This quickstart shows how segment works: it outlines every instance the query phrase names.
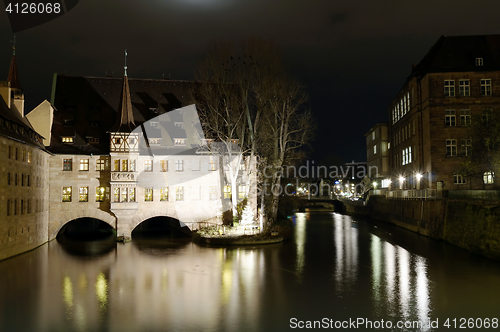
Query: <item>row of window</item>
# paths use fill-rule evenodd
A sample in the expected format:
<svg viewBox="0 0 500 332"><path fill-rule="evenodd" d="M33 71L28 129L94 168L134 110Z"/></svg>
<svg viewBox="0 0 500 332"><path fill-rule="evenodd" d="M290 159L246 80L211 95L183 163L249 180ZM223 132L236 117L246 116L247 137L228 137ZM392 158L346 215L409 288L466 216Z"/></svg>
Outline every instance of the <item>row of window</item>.
<svg viewBox="0 0 500 332"><path fill-rule="evenodd" d="M42 212L43 210L43 199L39 200L39 199L34 200L32 199L8 199L6 203L7 204L6 208L6 212L7 216L14 215L21 215Z"/></svg>
<svg viewBox="0 0 500 332"><path fill-rule="evenodd" d="M120 188L114 188L113 193L113 202L136 202L136 187L122 187ZM78 187L78 202L89 202L89 187ZM72 186L62 187L62 202L72 202L73 196ZM105 195L106 187L96 187L95 200L97 202L103 202L105 199ZM175 187L175 201L184 201L184 187L180 186ZM160 201L169 201L169 187L162 187L160 190ZM145 188L144 193L144 201L153 201L153 188ZM217 186L209 186L209 200L217 200ZM232 195L231 186L224 186L223 191L224 199L231 199ZM238 199L242 200L245 196L245 186L241 185L238 188Z"/></svg>
<svg viewBox="0 0 500 332"><path fill-rule="evenodd" d="M445 126L456 126L457 124L457 115L455 110L445 110ZM460 121L459 125L464 126L469 126L471 122L471 113L469 109L463 109L459 111Z"/></svg>
<svg viewBox="0 0 500 332"><path fill-rule="evenodd" d="M446 156L457 156L457 140L455 139L447 139L446 142ZM461 155L466 156L467 156L471 155L472 149L472 143L471 139L462 139L460 140L461 144Z"/></svg>
<svg viewBox="0 0 500 332"><path fill-rule="evenodd" d="M411 104L410 101L410 94L408 91L407 94L403 96L400 100L393 108L391 112L392 114L392 123L394 124L410 111Z"/></svg>
<svg viewBox="0 0 500 332"><path fill-rule="evenodd" d="M400 144L407 139L416 134L416 123L414 120L413 123L409 123L396 133L393 136L394 146L396 146Z"/></svg>
<svg viewBox="0 0 500 332"><path fill-rule="evenodd" d="M120 159L115 159L113 162L113 171L132 172L136 171L136 160ZM96 171L103 171L108 169L108 159L96 159ZM63 171L73 171L73 159L67 158L69 159L63 159ZM79 159L79 171L89 171L89 159ZM175 171L180 172L184 171L184 160L178 159L174 161L175 165ZM146 160L144 163L144 171L149 172L153 171L153 160ZM160 160L160 172L168 172L168 160ZM208 169L214 172L217 168L217 162L214 158L209 161ZM200 160L196 160L192 162L192 171L200 171ZM245 170L245 164L241 163L239 167L240 170Z"/></svg>
<svg viewBox="0 0 500 332"><path fill-rule="evenodd" d="M460 79L459 83L458 96L470 96L470 80L466 79ZM492 95L492 88L491 79L481 79L480 82L481 96L488 96ZM453 97L456 95L455 86L455 80L444 80L444 96L449 97Z"/></svg>
<svg viewBox="0 0 500 332"><path fill-rule="evenodd" d="M411 147L404 148L401 152L394 155L394 161L393 159L394 167L396 167L402 165L406 165L412 163L414 159L413 156L412 151L412 147L410 146Z"/></svg>
<svg viewBox="0 0 500 332"><path fill-rule="evenodd" d="M490 171L483 173L483 183L486 184L493 184L494 182L494 176L495 176L494 172ZM461 174L457 173L454 173L453 178L454 185L455 184L467 184L466 177Z"/></svg>
<svg viewBox="0 0 500 332"><path fill-rule="evenodd" d="M11 185L18 186L18 185L31 187L30 186L32 185L30 179L31 179L29 173L28 175L22 174L16 174L18 173L11 174L9 171L7 174L7 185ZM37 177L35 178L36 182L36 187L43 187L43 184L41 180L41 177Z"/></svg>

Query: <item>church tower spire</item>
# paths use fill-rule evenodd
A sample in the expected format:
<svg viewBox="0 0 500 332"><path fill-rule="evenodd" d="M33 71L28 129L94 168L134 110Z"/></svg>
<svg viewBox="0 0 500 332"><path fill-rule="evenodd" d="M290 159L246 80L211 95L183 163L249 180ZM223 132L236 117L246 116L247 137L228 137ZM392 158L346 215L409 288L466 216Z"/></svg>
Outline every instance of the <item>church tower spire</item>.
<svg viewBox="0 0 500 332"><path fill-rule="evenodd" d="M122 89L118 111L117 121L113 127L109 132L126 132L130 133L136 126L134 121L128 80L127 73L127 66L126 64L127 52L125 49L125 61L123 82Z"/></svg>
<svg viewBox="0 0 500 332"><path fill-rule="evenodd" d="M17 67L16 50L16 37L14 34L13 47L13 53L9 70L8 79L7 79L10 83L10 87L16 89L22 90L19 79Z"/></svg>

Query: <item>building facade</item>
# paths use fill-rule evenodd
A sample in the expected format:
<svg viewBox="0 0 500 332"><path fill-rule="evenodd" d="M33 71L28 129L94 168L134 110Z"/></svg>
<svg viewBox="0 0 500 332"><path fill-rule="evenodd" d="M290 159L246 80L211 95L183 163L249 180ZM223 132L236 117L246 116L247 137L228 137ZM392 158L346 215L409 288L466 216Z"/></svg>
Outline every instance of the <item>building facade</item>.
<svg viewBox="0 0 500 332"><path fill-rule="evenodd" d="M475 181L462 173L462 166L472 152L472 146L469 127L472 119L486 112L500 112L500 35L476 36L441 37L419 64L413 67L412 71L405 84L391 103L389 109L390 161L393 188L406 189L496 189L500 183L493 173L483 181L483 174L479 177L481 181Z"/></svg>
<svg viewBox="0 0 500 332"><path fill-rule="evenodd" d="M390 146L388 132L388 123L384 122L375 124L365 135L367 150L367 167L370 171L369 178L370 176L371 181L377 183L378 188L384 188L388 186L388 182L387 179L390 174L389 169L389 148Z"/></svg>

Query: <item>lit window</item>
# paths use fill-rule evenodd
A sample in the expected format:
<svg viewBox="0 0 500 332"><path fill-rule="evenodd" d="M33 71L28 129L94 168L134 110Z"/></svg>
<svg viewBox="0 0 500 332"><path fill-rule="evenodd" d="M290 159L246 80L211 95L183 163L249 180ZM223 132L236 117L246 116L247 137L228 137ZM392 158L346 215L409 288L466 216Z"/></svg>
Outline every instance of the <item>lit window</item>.
<svg viewBox="0 0 500 332"><path fill-rule="evenodd" d="M72 159L63 159L63 171L72 171Z"/></svg>
<svg viewBox="0 0 500 332"><path fill-rule="evenodd" d="M460 110L460 125L465 126L469 126L471 122L471 115L470 110Z"/></svg>
<svg viewBox="0 0 500 332"><path fill-rule="evenodd" d="M96 187L96 202L102 202L104 201L105 187Z"/></svg>
<svg viewBox="0 0 500 332"><path fill-rule="evenodd" d="M175 171L181 172L182 170L183 172L184 166L183 168L184 163L183 165L183 160L175 160Z"/></svg>
<svg viewBox="0 0 500 332"><path fill-rule="evenodd" d="M149 140L149 144L152 145L160 145L161 139L159 138L150 138Z"/></svg>
<svg viewBox="0 0 500 332"><path fill-rule="evenodd" d="M445 113L445 126L456 126L456 114L455 110L446 110Z"/></svg>
<svg viewBox="0 0 500 332"><path fill-rule="evenodd" d="M161 160L160 163L160 168L161 172L167 172L168 170L168 160Z"/></svg>
<svg viewBox="0 0 500 332"><path fill-rule="evenodd" d="M168 187L165 187L160 189L160 201L168 201Z"/></svg>
<svg viewBox="0 0 500 332"><path fill-rule="evenodd" d="M216 169L216 160L211 158L210 157L209 166L209 170L211 171L215 171Z"/></svg>
<svg viewBox="0 0 500 332"><path fill-rule="evenodd" d="M217 193L216 186L210 186L209 189L209 199L212 200L216 200L217 196Z"/></svg>
<svg viewBox="0 0 500 332"><path fill-rule="evenodd" d="M62 201L65 202L71 202L72 198L72 187L70 186L68 187L63 187L62 192Z"/></svg>
<svg viewBox="0 0 500 332"><path fill-rule="evenodd" d="M456 96L455 95L455 84L454 86L455 81L453 80L445 80L444 83L444 95L450 97Z"/></svg>
<svg viewBox="0 0 500 332"><path fill-rule="evenodd" d="M130 188L129 191L129 202L135 202L135 188Z"/></svg>
<svg viewBox="0 0 500 332"><path fill-rule="evenodd" d="M372 140L375 140L376 134L374 130L372 133Z"/></svg>
<svg viewBox="0 0 500 332"><path fill-rule="evenodd" d="M373 153L376 154L377 152L377 147L375 144L373 147Z"/></svg>
<svg viewBox="0 0 500 332"><path fill-rule="evenodd" d="M73 143L73 137L62 137L62 143Z"/></svg>
<svg viewBox="0 0 500 332"><path fill-rule="evenodd" d="M488 171L490 172L485 172L483 175L483 180L484 184L493 184L494 182L494 172Z"/></svg>
<svg viewBox="0 0 500 332"><path fill-rule="evenodd" d="M467 156L471 155L472 150L471 139L462 139L461 142L461 153L463 156Z"/></svg>
<svg viewBox="0 0 500 332"><path fill-rule="evenodd" d="M31 163L32 158L32 154L29 150L28 152L27 157L27 162L30 163Z"/></svg>
<svg viewBox="0 0 500 332"><path fill-rule="evenodd" d="M176 201L183 201L184 199L184 188L182 187L177 187L176 190Z"/></svg>
<svg viewBox="0 0 500 332"><path fill-rule="evenodd" d="M149 172L151 172L153 169L152 160L146 160L144 163L144 171Z"/></svg>
<svg viewBox="0 0 500 332"><path fill-rule="evenodd" d="M127 202L128 200L128 188L124 187L122 188L121 189L121 202Z"/></svg>
<svg viewBox="0 0 500 332"><path fill-rule="evenodd" d="M454 184L466 184L466 182L465 178L462 174L454 173L454 177L453 175L454 180Z"/></svg>
<svg viewBox="0 0 500 332"><path fill-rule="evenodd" d="M177 146L181 146L186 145L186 139L174 139L174 144Z"/></svg>
<svg viewBox="0 0 500 332"><path fill-rule="evenodd" d="M478 66L483 66L483 58L476 58L475 61L475 65Z"/></svg>
<svg viewBox="0 0 500 332"><path fill-rule="evenodd" d="M145 201L153 201L153 188L145 188Z"/></svg>
<svg viewBox="0 0 500 332"><path fill-rule="evenodd" d="M225 187L224 185L224 199L231 199L231 186L226 185Z"/></svg>
<svg viewBox="0 0 500 332"><path fill-rule="evenodd" d="M457 144L456 139L449 139L447 140L446 141L446 156L456 156L457 152Z"/></svg>
<svg viewBox="0 0 500 332"><path fill-rule="evenodd" d="M96 171L104 171L105 169L105 160L103 159L97 159L96 164Z"/></svg>
<svg viewBox="0 0 500 332"><path fill-rule="evenodd" d="M459 83L459 95L462 96L470 96L470 81L468 80L460 80Z"/></svg>
<svg viewBox="0 0 500 332"><path fill-rule="evenodd" d="M89 169L89 159L81 159L80 161L79 170L82 171L88 171Z"/></svg>
<svg viewBox="0 0 500 332"><path fill-rule="evenodd" d="M245 198L245 187L244 185L240 185L239 187L238 185L238 199L241 200Z"/></svg>
<svg viewBox="0 0 500 332"><path fill-rule="evenodd" d="M129 167L130 165L130 171L135 172L136 170L136 160L130 160Z"/></svg>
<svg viewBox="0 0 500 332"><path fill-rule="evenodd" d="M114 202L119 202L120 200L120 188L114 188L113 191L113 196Z"/></svg>
<svg viewBox="0 0 500 332"><path fill-rule="evenodd" d="M114 164L113 171L118 172L116 171L120 171L120 161L121 160L117 159L115 161L114 159Z"/></svg>
<svg viewBox="0 0 500 332"><path fill-rule="evenodd" d="M480 80L481 86L481 94L484 96L488 96L492 94L491 87L491 79L482 79Z"/></svg>
<svg viewBox="0 0 500 332"><path fill-rule="evenodd" d="M79 187L79 202L88 202L88 187Z"/></svg>
<svg viewBox="0 0 500 332"><path fill-rule="evenodd" d="M240 171L244 171L246 170L246 166L245 162L241 162L239 165L239 169Z"/></svg>
<svg viewBox="0 0 500 332"><path fill-rule="evenodd" d="M128 160L126 159L122 159L121 164L121 171L125 171L124 172L128 171Z"/></svg>

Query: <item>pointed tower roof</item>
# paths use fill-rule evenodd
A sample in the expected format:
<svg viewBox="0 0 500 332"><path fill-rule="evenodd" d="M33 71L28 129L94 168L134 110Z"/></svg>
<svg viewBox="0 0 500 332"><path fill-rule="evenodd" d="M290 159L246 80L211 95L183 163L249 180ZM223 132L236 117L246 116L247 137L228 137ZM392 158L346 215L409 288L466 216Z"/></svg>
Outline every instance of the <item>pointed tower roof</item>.
<svg viewBox="0 0 500 332"><path fill-rule="evenodd" d="M9 70L8 79L7 79L10 84L11 88L14 88L22 90L19 79L17 67L17 62L15 50L15 45L14 43L13 50L13 54Z"/></svg>
<svg viewBox="0 0 500 332"><path fill-rule="evenodd" d="M124 73L122 90L121 94L117 120L115 124L109 131L112 132L131 132L136 126L134 120L129 86L127 74L126 57L127 53L125 49L125 71Z"/></svg>

